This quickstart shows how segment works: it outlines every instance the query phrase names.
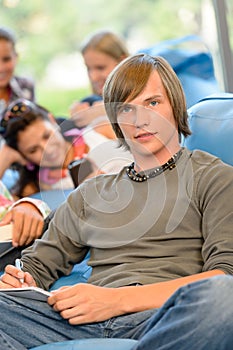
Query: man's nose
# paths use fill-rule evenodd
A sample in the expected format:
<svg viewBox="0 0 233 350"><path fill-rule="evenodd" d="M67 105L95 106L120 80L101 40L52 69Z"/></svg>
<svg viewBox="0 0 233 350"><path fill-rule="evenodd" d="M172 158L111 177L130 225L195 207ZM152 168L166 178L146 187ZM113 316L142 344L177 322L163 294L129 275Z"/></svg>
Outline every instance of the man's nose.
<svg viewBox="0 0 233 350"><path fill-rule="evenodd" d="M150 116L149 115L149 109L148 111L145 107L137 106L137 107L135 111L135 126L138 128L142 128L147 125L149 125Z"/></svg>

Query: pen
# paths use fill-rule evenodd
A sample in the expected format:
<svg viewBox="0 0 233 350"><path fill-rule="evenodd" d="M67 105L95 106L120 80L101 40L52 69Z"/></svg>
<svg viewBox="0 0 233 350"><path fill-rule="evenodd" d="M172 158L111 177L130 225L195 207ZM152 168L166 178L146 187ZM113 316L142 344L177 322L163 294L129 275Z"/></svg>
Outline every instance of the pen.
<svg viewBox="0 0 233 350"><path fill-rule="evenodd" d="M16 259L15 261L15 265L18 269L22 271L23 265L22 261L20 259ZM19 279L21 283L24 283L24 278L21 278Z"/></svg>

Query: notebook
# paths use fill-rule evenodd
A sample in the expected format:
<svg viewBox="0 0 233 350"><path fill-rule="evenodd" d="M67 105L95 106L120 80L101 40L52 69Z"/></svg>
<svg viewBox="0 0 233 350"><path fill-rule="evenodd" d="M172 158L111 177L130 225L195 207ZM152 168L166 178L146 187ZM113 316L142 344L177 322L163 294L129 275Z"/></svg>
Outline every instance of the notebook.
<svg viewBox="0 0 233 350"><path fill-rule="evenodd" d="M24 287L20 288L10 288L0 289L0 293L6 293L11 296L23 298L31 299L39 301L47 301L48 296L52 295L51 294L51 293L40 288L36 287Z"/></svg>
<svg viewBox="0 0 233 350"><path fill-rule="evenodd" d="M12 237L12 224L8 224L10 225L0 226L0 259L11 251L15 249L12 245L11 239Z"/></svg>
<svg viewBox="0 0 233 350"><path fill-rule="evenodd" d="M14 225L10 224L7 224L9 225L0 226L0 243L4 241L8 241L12 239L12 226Z"/></svg>

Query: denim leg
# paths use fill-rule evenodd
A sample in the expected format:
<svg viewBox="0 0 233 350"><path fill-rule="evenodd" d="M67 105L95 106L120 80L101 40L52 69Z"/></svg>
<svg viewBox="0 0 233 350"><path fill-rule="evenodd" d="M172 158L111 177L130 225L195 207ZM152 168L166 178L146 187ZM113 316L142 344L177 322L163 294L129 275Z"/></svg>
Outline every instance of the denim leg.
<svg viewBox="0 0 233 350"><path fill-rule="evenodd" d="M233 318L233 278L229 276L220 276L191 284L178 290L161 309L136 313L114 318L104 322L77 326L71 326L46 303L20 298L16 298L0 293L0 308L1 312L0 331L0 349L23 350L36 346L53 342L70 340L74 339L103 338L107 337L140 339L134 350L210 350L231 350L233 342L232 322Z"/></svg>
<svg viewBox="0 0 233 350"><path fill-rule="evenodd" d="M125 315L102 322L76 326L72 326L57 313L45 302L40 302L18 297L13 297L0 292L0 310L1 314L0 327L0 349L22 350L48 343L78 339L99 338L132 338L137 339L142 333L144 329L144 325L154 312L154 310L150 310L133 314Z"/></svg>
<svg viewBox="0 0 233 350"><path fill-rule="evenodd" d="M147 323L144 334L137 345L132 349L137 350L216 350L232 350L233 346L233 277L229 276L220 276L193 283L179 289Z"/></svg>
<svg viewBox="0 0 233 350"><path fill-rule="evenodd" d="M45 302L40 302L18 297L12 297L0 292L0 310L1 314L0 327L0 349L23 350L33 347L52 342L86 338L95 338L103 336L102 328L104 327L103 323L79 326L72 326L57 313Z"/></svg>

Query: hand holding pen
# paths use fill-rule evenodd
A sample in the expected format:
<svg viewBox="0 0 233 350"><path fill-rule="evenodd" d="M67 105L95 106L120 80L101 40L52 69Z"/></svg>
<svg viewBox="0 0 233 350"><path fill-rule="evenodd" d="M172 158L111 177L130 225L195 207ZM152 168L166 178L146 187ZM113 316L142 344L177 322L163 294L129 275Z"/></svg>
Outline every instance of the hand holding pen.
<svg viewBox="0 0 233 350"><path fill-rule="evenodd" d="M0 277L0 289L3 288L12 288L29 287L33 286L36 287L37 285L34 279L30 273L22 270L23 266L22 262L20 259L16 259L14 265L7 265L4 272Z"/></svg>
<svg viewBox="0 0 233 350"><path fill-rule="evenodd" d="M23 267L23 263L20 259L16 259L15 261L15 265L21 272ZM24 277L20 278L19 279L21 284L25 283L24 282Z"/></svg>

